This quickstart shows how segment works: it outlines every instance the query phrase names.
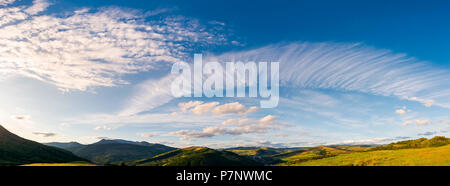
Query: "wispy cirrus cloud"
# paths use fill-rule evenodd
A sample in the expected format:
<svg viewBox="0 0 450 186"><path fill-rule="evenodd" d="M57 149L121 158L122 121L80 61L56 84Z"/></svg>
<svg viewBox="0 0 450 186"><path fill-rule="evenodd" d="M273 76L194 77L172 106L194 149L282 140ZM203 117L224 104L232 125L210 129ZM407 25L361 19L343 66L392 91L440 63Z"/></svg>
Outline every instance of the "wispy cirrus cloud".
<svg viewBox="0 0 450 186"><path fill-rule="evenodd" d="M318 43L294 42L296 43L270 45L256 49L225 53L218 55L206 55L203 61L235 62L262 61L280 61L280 79L282 87L327 89L362 92L375 95L388 96L394 96L398 98L422 103L427 107L434 105L450 108L450 74L448 70L434 68L427 63L408 56L404 54L398 54L388 50L374 48L358 43L349 44L328 42ZM150 101L156 100L160 97L166 97L164 103L174 99L168 91L154 96ZM336 104L337 101L321 96L316 99L327 100L327 102L318 102L310 104L329 104ZM164 89L169 90L169 85L162 78L157 90ZM147 86L154 88L152 83ZM140 99L136 96L130 99ZM146 108L151 109L156 106ZM140 112L145 111L143 108Z"/></svg>
<svg viewBox="0 0 450 186"><path fill-rule="evenodd" d="M412 120L404 121L402 124L402 126L414 125L413 124L417 126L421 126L437 124L449 124L450 122L442 120L438 121L433 121L425 119L419 119L417 120Z"/></svg>
<svg viewBox="0 0 450 186"><path fill-rule="evenodd" d="M217 56L213 55L209 55L205 61L220 61L224 62L233 61L276 61L280 62L280 76L281 86L287 87L331 89L362 92L376 95L389 96L395 96L401 99L404 99L421 102L428 107L434 104L440 106L450 108L450 74L448 70L434 68L429 64L403 54L396 54L391 51L365 46L359 43L347 44L326 42L322 43L317 43L295 42L297 43L268 45L264 47L245 51L225 53Z"/></svg>
<svg viewBox="0 0 450 186"><path fill-rule="evenodd" d="M153 69L157 62L178 62L192 44L197 43L205 44L219 42L224 39L220 34L208 32L198 21L180 16L169 16L160 20L152 20L148 21L148 17L155 14L146 14L135 10L116 8L83 9L72 12L65 12L60 15L56 14L46 15L41 14L51 4L44 0L35 0L31 6L14 6L0 7L0 74L7 76L19 75L36 79L52 84L65 91L76 90L84 91L92 87L102 86L109 87L127 83L121 76L127 74L132 74ZM13 1L3 1L4 6Z"/></svg>

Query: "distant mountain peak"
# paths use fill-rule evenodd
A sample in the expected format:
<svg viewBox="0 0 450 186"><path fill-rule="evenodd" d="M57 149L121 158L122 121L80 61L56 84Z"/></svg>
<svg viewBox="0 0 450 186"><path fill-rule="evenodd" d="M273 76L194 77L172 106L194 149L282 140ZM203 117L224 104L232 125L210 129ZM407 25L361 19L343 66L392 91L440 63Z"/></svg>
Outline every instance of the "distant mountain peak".
<svg viewBox="0 0 450 186"><path fill-rule="evenodd" d="M93 145L98 144L96 145L101 144L112 144L116 143L123 144L142 145L149 146L147 145L152 145L154 144L143 141L140 142L136 141L131 141L120 139L101 139L101 140L95 143L93 143Z"/></svg>

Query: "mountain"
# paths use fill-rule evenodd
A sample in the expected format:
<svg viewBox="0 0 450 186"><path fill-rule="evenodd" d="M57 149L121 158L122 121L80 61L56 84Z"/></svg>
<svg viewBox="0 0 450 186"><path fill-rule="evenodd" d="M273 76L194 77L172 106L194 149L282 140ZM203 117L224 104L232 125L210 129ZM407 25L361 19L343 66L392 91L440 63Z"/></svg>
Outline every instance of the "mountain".
<svg viewBox="0 0 450 186"><path fill-rule="evenodd" d="M20 137L10 132L4 128L0 124L0 165L17 165L35 163L63 163L79 161L86 161L86 160L76 156L72 153L68 151L61 149L41 144L37 142L31 141Z"/></svg>
<svg viewBox="0 0 450 186"><path fill-rule="evenodd" d="M117 139L109 140L103 139L98 142L91 144L87 145L83 145L76 147L71 146L68 144L60 145L62 144L57 144L65 149L70 151L79 156L90 160L93 162L101 164L118 164L125 161L137 160L140 159L153 156L176 149L177 148L169 147L164 145L145 142L135 142ZM55 143L49 143L50 146Z"/></svg>
<svg viewBox="0 0 450 186"><path fill-rule="evenodd" d="M146 166L261 166L262 164L242 156L240 156L232 152L226 151L214 150L209 148L203 147L188 147L190 148L179 149L175 150L165 153L149 158L136 161L128 162L127 165Z"/></svg>
<svg viewBox="0 0 450 186"><path fill-rule="evenodd" d="M83 145L77 142L70 142L66 143L62 142L52 142L50 143L43 143L46 145L55 147L68 150L68 149L72 149L82 147Z"/></svg>

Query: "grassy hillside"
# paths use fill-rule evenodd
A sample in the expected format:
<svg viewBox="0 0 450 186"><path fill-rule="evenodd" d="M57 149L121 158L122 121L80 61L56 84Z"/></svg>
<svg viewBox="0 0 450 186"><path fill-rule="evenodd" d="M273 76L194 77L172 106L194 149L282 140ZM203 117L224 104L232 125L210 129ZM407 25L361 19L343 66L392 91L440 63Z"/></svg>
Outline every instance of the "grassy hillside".
<svg viewBox="0 0 450 186"><path fill-rule="evenodd" d="M346 154L342 154L334 157L325 158L317 160L310 161L298 163L292 165L303 166L450 166L450 145L447 145L439 147L433 147L413 149L387 150L383 150L364 152L359 152Z"/></svg>
<svg viewBox="0 0 450 186"><path fill-rule="evenodd" d="M17 165L35 163L62 163L78 161L86 161L68 151L61 149L41 144L33 141L27 140L16 135L11 133L1 126L0 127L0 165Z"/></svg>
<svg viewBox="0 0 450 186"><path fill-rule="evenodd" d="M204 147L190 147L188 148L180 149L161 154L148 159L144 159L127 163L128 165L147 166L257 166L261 164L250 159L243 157L231 152L225 151L220 151L211 149Z"/></svg>
<svg viewBox="0 0 450 186"><path fill-rule="evenodd" d="M320 147L315 147L284 153L273 156L273 158L279 159L282 163L279 165L289 165L296 164L307 161L329 157L334 156L341 154L355 152L349 148L344 148L332 147L318 146Z"/></svg>
<svg viewBox="0 0 450 186"><path fill-rule="evenodd" d="M383 145L374 147L354 146L315 147L277 155L273 156L279 158L284 162L277 165L290 166L360 166L393 165L448 165L450 157L450 138L447 138L438 136L431 139L422 138L414 140L409 140L392 143L387 145Z"/></svg>
<svg viewBox="0 0 450 186"><path fill-rule="evenodd" d="M281 149L277 148L263 147L248 147L246 148L239 148L227 149L227 150L235 153L242 156L270 156L278 154L293 151L291 150Z"/></svg>
<svg viewBox="0 0 450 186"><path fill-rule="evenodd" d="M21 165L22 166L98 166L98 165L90 163L84 162L74 162L70 163L37 163Z"/></svg>
<svg viewBox="0 0 450 186"><path fill-rule="evenodd" d="M437 147L446 145L450 144L450 138L448 138L441 136L436 136L430 139L422 138L421 138L413 140L399 141L401 142L392 143L387 145L379 146L373 148L370 150L390 150L403 149L416 148Z"/></svg>

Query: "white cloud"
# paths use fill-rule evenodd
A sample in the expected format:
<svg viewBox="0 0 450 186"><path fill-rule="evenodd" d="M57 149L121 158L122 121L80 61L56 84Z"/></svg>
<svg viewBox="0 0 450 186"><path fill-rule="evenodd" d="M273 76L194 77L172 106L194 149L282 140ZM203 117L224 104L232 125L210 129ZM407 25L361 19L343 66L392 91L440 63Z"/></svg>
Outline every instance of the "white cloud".
<svg viewBox="0 0 450 186"><path fill-rule="evenodd" d="M222 62L237 61L247 62L248 61L276 61L280 62L280 86L286 86L296 88L311 88L330 89L350 91L355 91L377 95L388 96L395 96L401 99L407 99L411 97L416 97L418 101L423 103L427 106L435 105L450 108L450 74L448 70L440 69L435 68L428 64L403 54L395 54L390 51L364 46L360 43L352 44L330 43L305 43L297 42L296 43L271 45L255 49L245 51L225 53L217 56L211 55L206 57L203 61L218 61Z"/></svg>
<svg viewBox="0 0 450 186"><path fill-rule="evenodd" d="M190 112L194 113L194 114L198 115L210 112L213 109L220 103L218 102L208 102L210 103L206 103L198 105L191 109Z"/></svg>
<svg viewBox="0 0 450 186"><path fill-rule="evenodd" d="M187 110L195 106L199 105L203 103L202 101L191 101L187 102L183 102L178 104L182 112L187 112Z"/></svg>
<svg viewBox="0 0 450 186"><path fill-rule="evenodd" d="M154 132L152 133L138 133L138 136L145 138L149 138L154 137L159 135L159 133Z"/></svg>
<svg viewBox="0 0 450 186"><path fill-rule="evenodd" d="M236 114L245 115L249 113L258 111L260 109L257 107L251 107L247 109L246 108L244 105L238 102L234 102L225 104L215 107L212 111L212 113L218 115L225 114L229 114L231 113Z"/></svg>
<svg viewBox="0 0 450 186"><path fill-rule="evenodd" d="M185 102L179 103L179 108L180 106L181 111L185 112L189 110L191 112L197 115L208 113L211 113L215 115L234 114L243 115L247 115L248 113L255 112L259 111L259 107L253 107L247 108L242 104L238 102L226 103L222 105L221 106L219 102L211 102L205 103L201 101L188 101L190 102Z"/></svg>
<svg viewBox="0 0 450 186"><path fill-rule="evenodd" d="M394 112L401 115L402 115L406 113L406 111L402 109L399 109Z"/></svg>
<svg viewBox="0 0 450 186"><path fill-rule="evenodd" d="M47 9L50 5L50 3L46 0L33 0L33 5L24 10L24 12L29 13L27 14L33 15L37 14Z"/></svg>
<svg viewBox="0 0 450 186"><path fill-rule="evenodd" d="M49 15L43 15L37 14L45 10L50 4L43 0L35 0L31 6L21 6L0 8L0 73L3 77L19 75L36 79L52 84L65 91L74 90L84 91L91 87L104 86L109 87L127 83L120 77L125 74L132 74L153 69L155 64L161 62L178 62L192 44L199 43L207 44L224 41L223 37L216 33L210 33L195 20L174 16L165 18L161 20L154 20L146 21L145 14L132 10L125 10L118 8L101 8L97 10L89 10L85 9L63 13L59 17L57 13Z"/></svg>
<svg viewBox="0 0 450 186"><path fill-rule="evenodd" d="M53 137L57 135L58 134L53 133L49 133L39 132L33 132L33 134L43 137Z"/></svg>
<svg viewBox="0 0 450 186"><path fill-rule="evenodd" d="M394 141L399 140L403 140L411 138L409 137L395 137L393 138L376 138L357 140L347 140L339 142L326 143L325 145L368 145L379 144L383 144Z"/></svg>
<svg viewBox="0 0 450 186"><path fill-rule="evenodd" d="M406 99L413 101L417 101L424 104L425 107L431 107L434 103L435 105L435 101L434 100L422 99L421 99L417 97L411 97Z"/></svg>
<svg viewBox="0 0 450 186"><path fill-rule="evenodd" d="M172 81L174 77L172 76L167 76L163 78L158 80L148 80L136 86L135 90L133 91L133 95L127 100L124 108L120 111L119 116L126 116L135 115L144 111L150 110L156 107L168 102L174 98L171 93L170 89L168 87Z"/></svg>
<svg viewBox="0 0 450 186"><path fill-rule="evenodd" d="M410 121L406 121L401 124L404 126L405 126L409 125L414 124L418 126L421 126L434 124L437 122L433 122L429 120L418 120L412 121L412 120Z"/></svg>
<svg viewBox="0 0 450 186"><path fill-rule="evenodd" d="M416 120L415 124L416 122L416 125L420 126L432 124L432 122L428 120Z"/></svg>
<svg viewBox="0 0 450 186"><path fill-rule="evenodd" d="M228 119L222 122L221 124L224 126L231 124L243 125L248 123L252 120L250 120L247 118L242 119L232 118L233 119Z"/></svg>
<svg viewBox="0 0 450 186"><path fill-rule="evenodd" d="M401 108L403 109L399 109L395 110L395 113L402 115L406 113L407 112L406 107Z"/></svg>
<svg viewBox="0 0 450 186"><path fill-rule="evenodd" d="M17 0L0 0L0 5L3 6L5 6L13 3Z"/></svg>
<svg viewBox="0 0 450 186"><path fill-rule="evenodd" d="M95 130L112 130L112 128L108 127L105 125L101 126L98 126L93 129Z"/></svg>
<svg viewBox="0 0 450 186"><path fill-rule="evenodd" d="M199 115L194 117L193 118L191 114L181 113L174 115L171 113L142 113L144 114L132 115L103 114L91 114L83 116L79 116L72 118L66 118L63 122L73 125L80 124L88 124L96 126L101 125L107 125L111 126L127 124L144 124L149 125L153 124L162 127L167 126L171 128L179 125L183 127L190 126L204 126L207 124L213 123L224 119L223 116L209 115Z"/></svg>
<svg viewBox="0 0 450 186"><path fill-rule="evenodd" d="M182 136L183 139L198 138L206 138L223 135L239 135L257 133L265 133L271 129L276 129L285 125L275 121L276 116L268 115L256 121L247 119L226 120L220 125L207 127L202 129L201 131L181 130L180 131L170 132L169 135ZM231 124L236 124L236 126L232 126Z"/></svg>

